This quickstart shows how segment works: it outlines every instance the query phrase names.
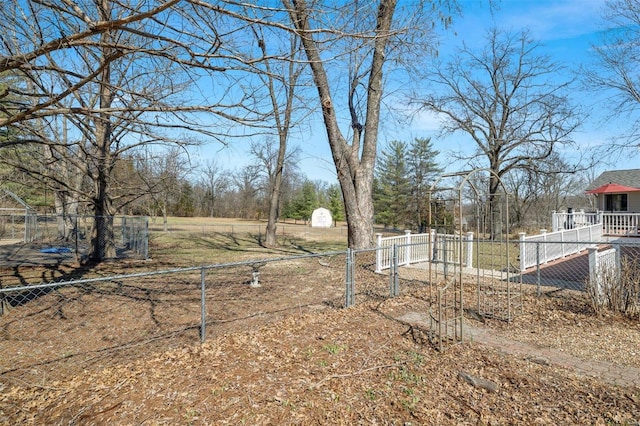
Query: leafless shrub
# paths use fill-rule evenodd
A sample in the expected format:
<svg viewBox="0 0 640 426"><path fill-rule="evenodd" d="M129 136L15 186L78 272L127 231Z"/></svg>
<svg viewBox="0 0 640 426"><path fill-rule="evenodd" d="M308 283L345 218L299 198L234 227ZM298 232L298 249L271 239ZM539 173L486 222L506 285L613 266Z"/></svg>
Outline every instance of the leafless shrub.
<svg viewBox="0 0 640 426"><path fill-rule="evenodd" d="M636 318L640 317L640 258L623 257L620 262L620 267L613 266L601 268L596 274L595 279L592 278L586 288L595 311L601 313L606 310L622 314L631 318Z"/></svg>

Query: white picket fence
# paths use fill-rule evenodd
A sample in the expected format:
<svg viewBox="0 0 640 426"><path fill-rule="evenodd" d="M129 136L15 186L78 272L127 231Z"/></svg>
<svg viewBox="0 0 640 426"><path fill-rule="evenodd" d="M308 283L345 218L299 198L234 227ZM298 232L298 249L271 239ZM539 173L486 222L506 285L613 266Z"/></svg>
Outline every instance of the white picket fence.
<svg viewBox="0 0 640 426"><path fill-rule="evenodd" d="M539 235L528 236L524 233L519 233L520 249L520 270L524 270L539 263L543 264L585 250L593 242L601 241L603 233L602 224L595 224L593 225L587 225L575 228L548 233L543 229ZM534 244L539 241L542 244Z"/></svg>
<svg viewBox="0 0 640 426"><path fill-rule="evenodd" d="M396 247L399 267L417 263L430 261L450 264L457 263L460 239L462 239L462 260L463 266L471 266L473 255L473 233L470 232L464 235L438 234L434 229L430 233L416 234L406 231L404 235L388 237L383 237L382 234L377 234L376 265L376 273L389 268L393 261L393 247Z"/></svg>

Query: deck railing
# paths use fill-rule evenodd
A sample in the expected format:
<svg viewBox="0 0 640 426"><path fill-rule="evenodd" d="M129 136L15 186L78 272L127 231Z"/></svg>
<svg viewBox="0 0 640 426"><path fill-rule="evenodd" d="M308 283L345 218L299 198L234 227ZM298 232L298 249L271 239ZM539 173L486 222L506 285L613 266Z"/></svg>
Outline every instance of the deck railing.
<svg viewBox="0 0 640 426"><path fill-rule="evenodd" d="M640 213L634 212L585 212L581 210L569 213L564 211L552 213L552 231L555 232L563 230L579 228L589 225L601 224L603 235L637 236L640 235Z"/></svg>
<svg viewBox="0 0 640 426"><path fill-rule="evenodd" d="M598 223L594 225L582 226L571 229L557 231L548 233L544 229L537 235L527 236L524 232L519 234L520 248L520 270L524 270L532 266L546 263L586 250L592 241L601 241L602 229ZM546 244L547 242L560 244Z"/></svg>

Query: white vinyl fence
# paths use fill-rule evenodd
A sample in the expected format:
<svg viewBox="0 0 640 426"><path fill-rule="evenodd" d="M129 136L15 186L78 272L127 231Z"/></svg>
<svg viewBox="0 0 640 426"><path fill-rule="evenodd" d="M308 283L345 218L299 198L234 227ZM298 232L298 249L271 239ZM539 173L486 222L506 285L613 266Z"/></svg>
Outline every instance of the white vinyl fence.
<svg viewBox="0 0 640 426"><path fill-rule="evenodd" d="M601 304L605 303L607 291L610 290L609 286L614 285L619 275L621 262L619 249L614 247L603 251L598 251L597 246L588 247L589 253L589 283L595 294L597 302Z"/></svg>
<svg viewBox="0 0 640 426"><path fill-rule="evenodd" d="M458 250L460 239L462 239L462 260L463 266L471 266L473 250L473 233L469 232L463 236L450 234L437 234L435 230L431 230L430 233L416 234L411 234L411 231L405 231L404 235L388 237L382 237L382 234L377 234L376 267L376 273L389 268L393 261L393 252L394 246L397 253L399 266L407 266L411 264L428 261L451 264L456 263L459 257Z"/></svg>
<svg viewBox="0 0 640 426"><path fill-rule="evenodd" d="M591 242L597 242L602 240L602 224L593 224L565 230L548 233L543 229L539 235L528 236L524 233L520 233L520 270L524 270L539 263L546 263L587 249ZM536 241L543 244L535 245Z"/></svg>
<svg viewBox="0 0 640 426"><path fill-rule="evenodd" d="M552 232L556 232L562 230L577 228L581 228L590 225L601 223L602 219L602 212L586 212L582 210L572 212L560 211L561 212L552 211Z"/></svg>

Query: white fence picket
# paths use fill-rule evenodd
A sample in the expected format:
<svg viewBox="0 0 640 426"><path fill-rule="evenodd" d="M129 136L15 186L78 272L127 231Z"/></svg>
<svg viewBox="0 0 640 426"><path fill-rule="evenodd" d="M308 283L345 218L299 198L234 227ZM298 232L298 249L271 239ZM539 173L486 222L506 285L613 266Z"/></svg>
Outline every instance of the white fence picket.
<svg viewBox="0 0 640 426"><path fill-rule="evenodd" d="M431 261L440 262L455 263L458 256L454 256L461 238L463 243L461 260L465 266L470 266L473 250L472 246L473 238L473 233L468 233L464 236L449 234L437 234L433 229L431 233L415 234L406 231L404 235L389 237L382 237L382 234L377 234L376 267L376 273L391 267L392 246L396 245L398 250L398 262L400 266L406 266L414 263Z"/></svg>

